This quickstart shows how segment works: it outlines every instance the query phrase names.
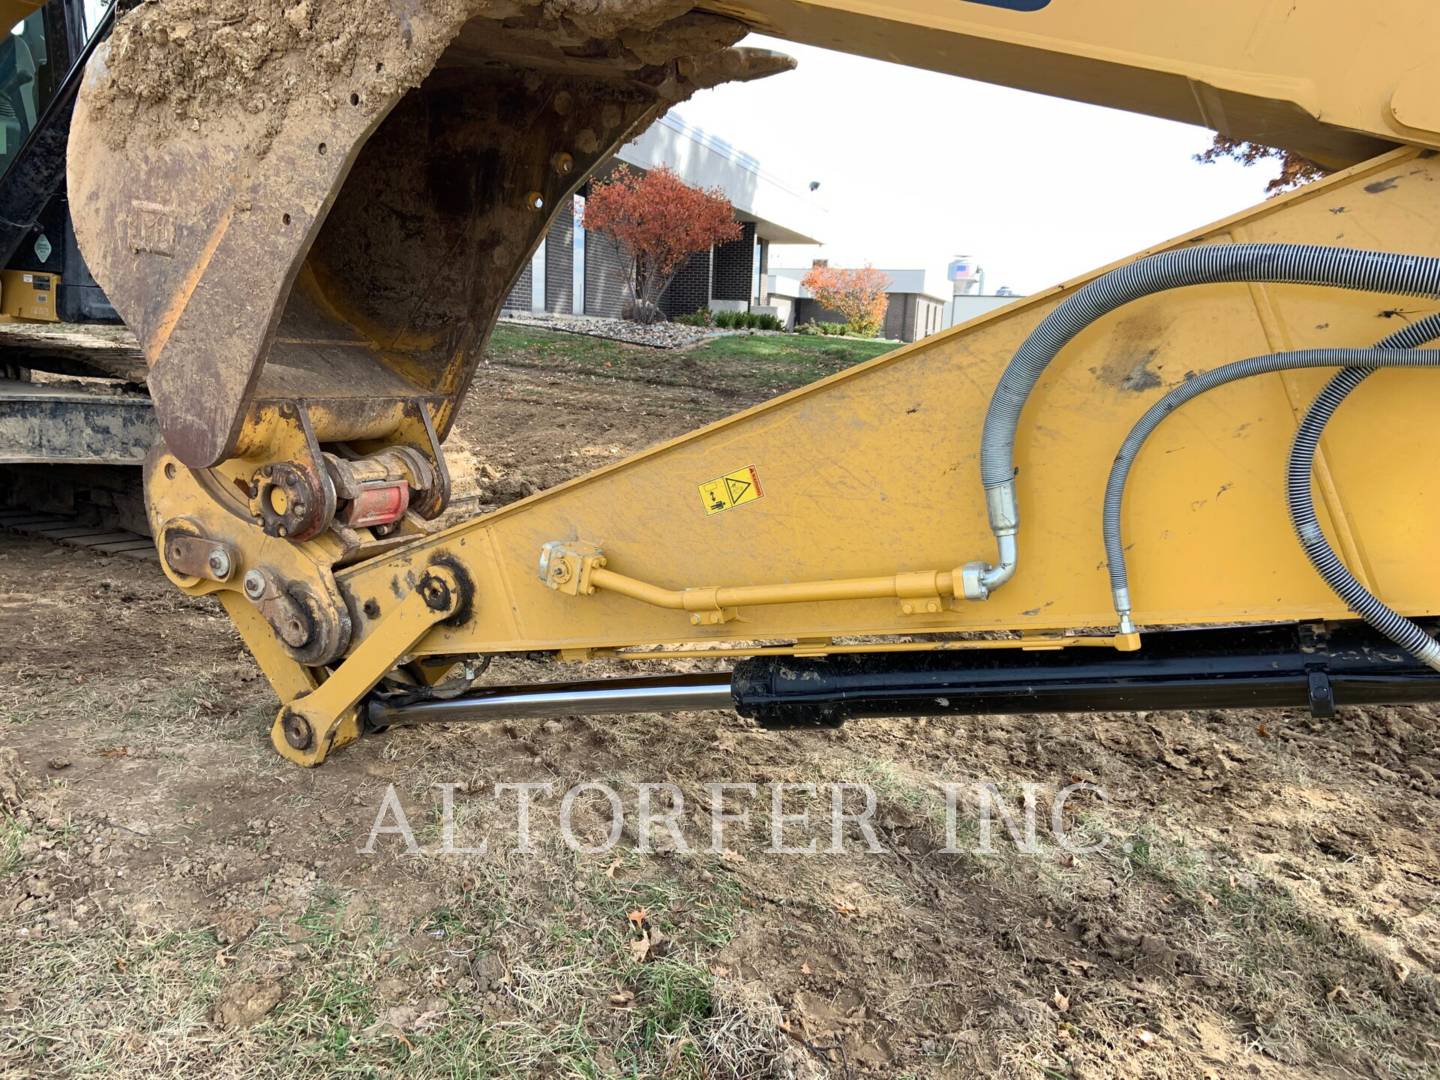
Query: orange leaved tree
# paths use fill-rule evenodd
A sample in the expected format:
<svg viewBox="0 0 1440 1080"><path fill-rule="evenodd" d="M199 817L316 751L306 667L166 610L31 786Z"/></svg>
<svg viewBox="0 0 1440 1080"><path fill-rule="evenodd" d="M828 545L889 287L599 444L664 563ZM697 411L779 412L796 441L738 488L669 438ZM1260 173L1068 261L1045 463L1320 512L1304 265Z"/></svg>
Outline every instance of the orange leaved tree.
<svg viewBox="0 0 1440 1080"><path fill-rule="evenodd" d="M593 183L585 205L584 228L610 237L622 257L630 262L628 317L647 324L663 318L658 306L660 297L690 256L719 244L739 239L743 232L734 218L732 205L719 189L706 190L686 184L673 170L664 166L639 175L623 165L607 181Z"/></svg>
<svg viewBox="0 0 1440 1080"><path fill-rule="evenodd" d="M801 282L823 306L844 317L848 331L861 336L874 337L883 326L888 303L887 291L892 283L887 275L871 266L858 269L841 269L817 263Z"/></svg>
<svg viewBox="0 0 1440 1080"><path fill-rule="evenodd" d="M1234 140L1216 133L1210 148L1194 156L1194 160L1203 164L1209 164L1226 159L1235 160L1246 166L1269 160L1280 162L1280 174L1267 184L1267 193L1272 196L1290 191L1329 174L1329 170L1292 151L1257 143Z"/></svg>

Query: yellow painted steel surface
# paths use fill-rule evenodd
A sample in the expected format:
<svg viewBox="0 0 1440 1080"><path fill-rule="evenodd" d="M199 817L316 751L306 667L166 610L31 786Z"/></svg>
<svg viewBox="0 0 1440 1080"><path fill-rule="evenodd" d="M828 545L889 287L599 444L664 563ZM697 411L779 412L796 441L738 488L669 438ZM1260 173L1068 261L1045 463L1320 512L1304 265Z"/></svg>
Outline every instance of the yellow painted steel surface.
<svg viewBox="0 0 1440 1080"><path fill-rule="evenodd" d="M1440 147L1440 6L1432 0L1394 0L1369 4L1334 0L919 0L745 0L708 6L783 38L987 81L1212 127L1232 136L1284 146L1332 164L1354 164L1378 152L1377 140Z"/></svg>
<svg viewBox="0 0 1440 1080"><path fill-rule="evenodd" d="M44 0L0 0L0 32L7 32L16 24L36 10L44 5Z"/></svg>
<svg viewBox="0 0 1440 1080"><path fill-rule="evenodd" d="M401 684L432 681L454 655L541 650L576 659L597 650L676 655L977 647L953 632L1010 633L1003 647L1138 646L1134 635L1115 636L1100 525L1105 476L1127 432L1153 402L1194 373L1257 354L1316 346L1367 346L1440 307L1440 301L1291 286L1215 285L1164 293L1129 305L1092 326L1061 353L1030 400L1017 436L1020 572L983 603L955 598L965 563L996 557L977 468L981 427L996 380L1017 348L1046 315L1102 270L483 518L418 540L415 514L394 534L322 520L308 542L261 534L253 501L270 466L325 470L402 445L431 455L464 396L502 297L546 231L538 205L560 205L610 150L696 87L785 70L784 58L727 48L746 29L1044 93L1211 126L1229 136L1280 145L1350 171L1160 247L1264 241L1440 255L1440 4L1427 0L1361 5L1329 0L721 0L626 37L650 16L645 5L600 5L618 22L563 28L549 5L522 4L512 19L484 5L421 5L414 39L440 66L422 85L355 82L297 100L258 165L250 161L241 96L228 119L160 140L142 123L117 143L83 91L69 153L71 206L88 261L144 343L167 442L147 468L147 499L155 533L221 545L223 577L165 571L187 593L219 593L284 703L273 733L280 752L309 765L363 730L356 704L392 670ZM1148 441L1129 486L1125 522L1135 619L1142 625L1284 622L1349 616L1300 551L1285 508L1285 465L1297 421L1331 373L1305 370L1234 383L1185 406ZM1440 501L1430 445L1440 390L1433 372L1386 370L1363 384L1328 430L1315 477L1324 525L1349 568L1379 597L1407 615L1440 615L1440 573L1432 563ZM453 585L453 606L432 610L416 598L437 575ZM479 201L454 200L434 185L442 153L447 177ZM391 204L410 206L414 221L397 234ZM257 606L240 591L253 573Z"/></svg>
<svg viewBox="0 0 1440 1080"><path fill-rule="evenodd" d="M475 580L474 620L461 628L436 627L417 648L420 653L591 648L670 642L777 640L969 630L1057 630L1113 625L1099 524L1107 468L1130 427L1158 397L1192 373L1255 354L1312 346L1369 345L1440 303L1298 286L1219 285L1170 292L1129 305L1089 329L1060 354L1025 411L1018 442L1021 570L988 601L905 617L891 598L742 609L724 626L693 626L687 615L606 591L576 597L549 590L536 576L542 545L559 540L598 545L612 571L669 589L777 584L943 570L994 554L976 468L980 428L992 388L1015 348L1083 279L871 362L495 514L337 573L361 642L375 623L359 610L372 598L383 609L394 580L417 574L439 552L455 555ZM1297 419L1331 373L1313 371L1251 379L1210 393L1171 418L1147 444L1132 481L1125 514L1136 615L1142 625L1258 622L1347 616L1345 609L1311 568L1294 537L1284 505L1284 464ZM1432 557L1440 507L1430 442L1440 405L1440 382L1427 372L1386 371L1369 381L1339 415L1325 440L1318 479L1327 528L1356 573L1385 601L1408 614L1440 614L1440 576ZM1172 243L1300 242L1440 256L1440 157L1403 150ZM697 487L753 466L765 497L713 515L697 496Z"/></svg>

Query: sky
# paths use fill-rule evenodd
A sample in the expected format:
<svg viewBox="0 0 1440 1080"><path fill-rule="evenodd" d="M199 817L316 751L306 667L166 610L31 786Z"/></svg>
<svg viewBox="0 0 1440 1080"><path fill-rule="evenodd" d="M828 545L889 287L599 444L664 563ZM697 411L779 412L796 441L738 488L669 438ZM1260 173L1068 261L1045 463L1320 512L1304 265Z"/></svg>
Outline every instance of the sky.
<svg viewBox="0 0 1440 1080"><path fill-rule="evenodd" d="M833 264L942 270L956 254L972 255L987 272L987 293L1005 285L1024 296L1263 201L1274 166L1200 165L1191 156L1209 146L1211 133L1200 128L1008 89L754 35L741 44L783 51L799 60L799 69L754 83L725 86L702 92L674 111L687 122L711 132L758 159L763 169L802 192L818 180L817 196L829 214L825 249L776 247L771 260L777 266L808 265L812 257L828 257Z"/></svg>

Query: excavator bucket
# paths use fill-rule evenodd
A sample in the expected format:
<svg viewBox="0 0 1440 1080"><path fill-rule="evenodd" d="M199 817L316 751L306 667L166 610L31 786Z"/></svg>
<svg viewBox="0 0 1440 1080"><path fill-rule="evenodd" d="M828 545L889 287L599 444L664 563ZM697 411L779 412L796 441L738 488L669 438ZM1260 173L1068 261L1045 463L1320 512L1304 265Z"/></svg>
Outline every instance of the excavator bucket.
<svg viewBox="0 0 1440 1080"><path fill-rule="evenodd" d="M504 298L543 237L550 216L618 146L697 89L788 69L794 62L778 54L730 47L745 33L741 23L664 0L424 0L399 4L389 0L158 0L126 14L92 62L73 118L68 187L76 231L96 278L141 341L160 428L171 452L187 466L203 469L234 458L273 459L280 436L300 422L305 443L414 447L444 477L440 448ZM444 508L443 482L419 511L429 518Z"/></svg>

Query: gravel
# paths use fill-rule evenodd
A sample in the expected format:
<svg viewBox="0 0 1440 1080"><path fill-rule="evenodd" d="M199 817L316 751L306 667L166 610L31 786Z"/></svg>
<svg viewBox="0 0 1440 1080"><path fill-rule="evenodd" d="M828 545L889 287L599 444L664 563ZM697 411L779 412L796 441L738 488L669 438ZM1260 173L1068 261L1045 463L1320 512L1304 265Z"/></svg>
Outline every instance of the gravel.
<svg viewBox="0 0 1440 1080"><path fill-rule="evenodd" d="M506 311L500 321L515 324L541 327L546 329L573 333L664 349L686 348L712 337L721 336L714 330L670 322L643 325L624 320L580 315L568 316L546 313Z"/></svg>

